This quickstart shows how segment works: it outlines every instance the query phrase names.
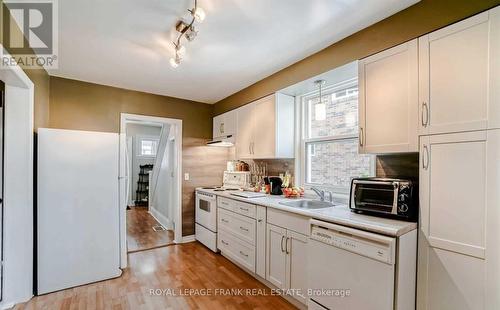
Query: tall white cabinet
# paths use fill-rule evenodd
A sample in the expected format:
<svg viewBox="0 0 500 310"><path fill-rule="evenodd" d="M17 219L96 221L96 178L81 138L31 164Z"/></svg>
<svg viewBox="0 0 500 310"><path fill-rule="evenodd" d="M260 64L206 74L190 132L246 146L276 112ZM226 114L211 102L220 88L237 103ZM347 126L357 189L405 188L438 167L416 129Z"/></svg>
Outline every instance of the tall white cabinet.
<svg viewBox="0 0 500 310"><path fill-rule="evenodd" d="M236 151L238 158L249 159L294 158L294 126L294 97L283 94L277 93L255 101L236 110L237 116L237 128Z"/></svg>
<svg viewBox="0 0 500 310"><path fill-rule="evenodd" d="M416 39L360 60L358 64L359 72L359 149L360 153L387 153L418 152L418 136L417 132L418 110L418 54L417 39Z"/></svg>
<svg viewBox="0 0 500 310"><path fill-rule="evenodd" d="M500 131L499 127L500 107L499 93L500 85L500 6L488 11L419 38L419 120L420 146L420 212L417 310L435 309L454 310L498 309L500 305L500 207Z"/></svg>

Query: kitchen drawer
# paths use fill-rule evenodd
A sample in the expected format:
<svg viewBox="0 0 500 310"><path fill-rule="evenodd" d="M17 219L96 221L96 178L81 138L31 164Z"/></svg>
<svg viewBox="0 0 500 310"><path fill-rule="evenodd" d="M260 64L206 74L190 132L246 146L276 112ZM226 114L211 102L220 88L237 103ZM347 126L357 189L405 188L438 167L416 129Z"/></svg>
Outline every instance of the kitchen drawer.
<svg viewBox="0 0 500 310"><path fill-rule="evenodd" d="M224 209L235 212L236 213L247 216L255 219L256 217L256 206L251 204L223 197L218 197L218 206Z"/></svg>
<svg viewBox="0 0 500 310"><path fill-rule="evenodd" d="M239 238L255 246L256 226L256 220L241 215L218 207L218 225L219 229L223 229L229 232Z"/></svg>
<svg viewBox="0 0 500 310"><path fill-rule="evenodd" d="M224 255L234 262L247 269L253 273L255 273L255 247L234 236L230 233L222 229L219 229L218 234L218 247Z"/></svg>
<svg viewBox="0 0 500 310"><path fill-rule="evenodd" d="M288 229L307 236L311 233L309 231L310 227L309 220L311 218L292 213L275 209L273 208L267 208L267 222L280 227Z"/></svg>

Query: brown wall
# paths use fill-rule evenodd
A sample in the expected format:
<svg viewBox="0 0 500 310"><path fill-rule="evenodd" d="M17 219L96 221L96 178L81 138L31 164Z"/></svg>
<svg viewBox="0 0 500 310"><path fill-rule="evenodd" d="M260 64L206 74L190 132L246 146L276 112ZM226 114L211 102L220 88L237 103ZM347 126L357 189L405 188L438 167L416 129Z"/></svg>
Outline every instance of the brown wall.
<svg viewBox="0 0 500 310"><path fill-rule="evenodd" d="M190 173L191 179L182 183L183 195L182 199L183 207L183 235L190 235L194 233L194 188L200 186L217 185L222 183L222 172L225 167L228 150L224 148L207 147L205 143L212 135L212 121L213 105L117 88L51 76L50 81L50 115L49 124L51 128L71 129L119 133L120 129L120 112L181 119L183 119L183 173Z"/></svg>
<svg viewBox="0 0 500 310"><path fill-rule="evenodd" d="M215 115L231 110L286 87L328 71L352 61L357 60L412 39L500 4L500 0L423 0L418 3L394 15L348 37L250 86L220 101L215 104Z"/></svg>
<svg viewBox="0 0 500 310"><path fill-rule="evenodd" d="M34 68L24 70L27 75L32 81L34 84L34 127L35 131L41 127L47 127L49 122L49 76L43 67ZM7 12L2 0L0 0L0 20L4 19L3 18L3 13ZM2 38L2 24L0 21L0 41ZM20 32L19 28L17 26L12 30Z"/></svg>

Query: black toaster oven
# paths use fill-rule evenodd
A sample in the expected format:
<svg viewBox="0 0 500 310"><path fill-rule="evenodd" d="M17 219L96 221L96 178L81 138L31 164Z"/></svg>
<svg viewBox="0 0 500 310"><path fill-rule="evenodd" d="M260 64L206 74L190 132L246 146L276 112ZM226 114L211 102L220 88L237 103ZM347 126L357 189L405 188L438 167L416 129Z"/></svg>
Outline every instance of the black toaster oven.
<svg viewBox="0 0 500 310"><path fill-rule="evenodd" d="M351 182L350 198L349 207L354 212L393 218L410 221L417 221L418 217L418 183L414 181L407 179L379 178L354 178Z"/></svg>

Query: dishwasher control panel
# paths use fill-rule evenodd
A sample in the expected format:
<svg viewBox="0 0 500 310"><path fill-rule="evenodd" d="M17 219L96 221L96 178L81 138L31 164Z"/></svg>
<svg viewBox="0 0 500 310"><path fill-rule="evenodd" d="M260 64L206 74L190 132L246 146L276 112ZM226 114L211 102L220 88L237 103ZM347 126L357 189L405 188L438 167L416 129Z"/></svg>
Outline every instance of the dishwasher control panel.
<svg viewBox="0 0 500 310"><path fill-rule="evenodd" d="M356 235L350 232L342 231L329 228L325 228L317 225L312 225L310 238L327 244L339 248L365 256L389 264L394 264L396 239L362 231L360 231L360 235ZM348 231L353 230L348 228L346 230Z"/></svg>

